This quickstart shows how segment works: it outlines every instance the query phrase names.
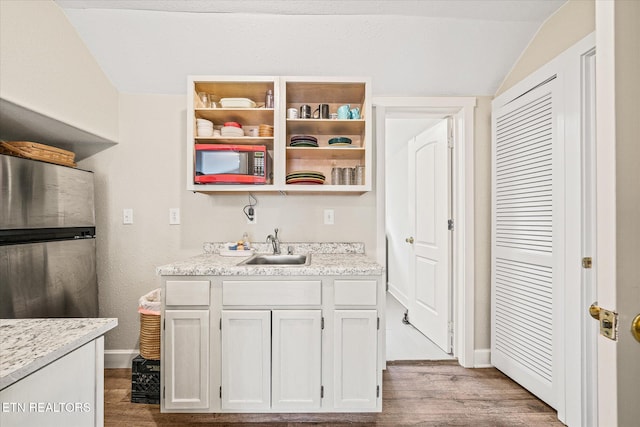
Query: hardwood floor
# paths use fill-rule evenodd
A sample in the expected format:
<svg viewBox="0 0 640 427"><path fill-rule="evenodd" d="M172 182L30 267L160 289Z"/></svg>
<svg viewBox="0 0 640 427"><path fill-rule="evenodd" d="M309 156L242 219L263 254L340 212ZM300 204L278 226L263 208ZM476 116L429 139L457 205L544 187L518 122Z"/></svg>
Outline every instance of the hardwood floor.
<svg viewBox="0 0 640 427"><path fill-rule="evenodd" d="M326 425L338 426L342 425L431 426L562 426L555 411L495 369L464 369L454 361L420 361L416 362L391 362L384 373L383 400L383 413L370 414L161 414L157 405L131 403L131 369L105 369L105 426L170 426L174 427L216 425L237 426L255 424L267 426Z"/></svg>

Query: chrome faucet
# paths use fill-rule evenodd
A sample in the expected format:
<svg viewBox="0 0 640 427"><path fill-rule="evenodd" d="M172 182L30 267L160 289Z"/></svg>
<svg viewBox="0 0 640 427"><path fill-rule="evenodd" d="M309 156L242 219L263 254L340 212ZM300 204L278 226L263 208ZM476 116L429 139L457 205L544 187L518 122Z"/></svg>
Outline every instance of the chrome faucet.
<svg viewBox="0 0 640 427"><path fill-rule="evenodd" d="M273 247L273 254L279 254L281 253L280 248L280 242L278 238L278 228L277 228L273 231L275 231L275 236L271 234L267 236L266 241L267 243L271 242Z"/></svg>

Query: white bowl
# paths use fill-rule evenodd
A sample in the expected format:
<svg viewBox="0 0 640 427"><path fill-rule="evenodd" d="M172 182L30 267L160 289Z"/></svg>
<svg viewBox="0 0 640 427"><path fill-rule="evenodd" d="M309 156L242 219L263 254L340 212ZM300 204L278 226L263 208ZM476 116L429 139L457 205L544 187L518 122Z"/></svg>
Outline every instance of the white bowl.
<svg viewBox="0 0 640 427"><path fill-rule="evenodd" d="M203 137L208 137L213 135L213 129L206 129L198 128L197 135Z"/></svg>

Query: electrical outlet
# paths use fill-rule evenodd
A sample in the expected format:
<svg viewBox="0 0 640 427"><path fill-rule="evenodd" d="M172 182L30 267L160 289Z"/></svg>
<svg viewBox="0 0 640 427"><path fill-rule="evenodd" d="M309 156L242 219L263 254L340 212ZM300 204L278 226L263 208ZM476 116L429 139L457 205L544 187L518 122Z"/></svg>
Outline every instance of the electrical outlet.
<svg viewBox="0 0 640 427"><path fill-rule="evenodd" d="M178 208L170 208L169 211L169 224L172 225L179 225L180 223L180 209Z"/></svg>
<svg viewBox="0 0 640 427"><path fill-rule="evenodd" d="M335 217L334 210L332 209L325 209L324 212L324 224L327 225L333 225L335 221Z"/></svg>
<svg viewBox="0 0 640 427"><path fill-rule="evenodd" d="M128 225L133 224L133 209L129 208L125 208L124 210L123 208L123 224Z"/></svg>
<svg viewBox="0 0 640 427"><path fill-rule="evenodd" d="M247 216L247 224L257 224L257 211L254 207L253 210L253 214L252 219L249 219Z"/></svg>

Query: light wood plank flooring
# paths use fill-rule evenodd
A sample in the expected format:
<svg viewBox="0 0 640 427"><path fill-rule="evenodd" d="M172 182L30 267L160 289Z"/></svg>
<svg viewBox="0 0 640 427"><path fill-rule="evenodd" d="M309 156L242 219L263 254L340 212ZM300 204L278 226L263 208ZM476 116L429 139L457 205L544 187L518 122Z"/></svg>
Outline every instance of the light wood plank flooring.
<svg viewBox="0 0 640 427"><path fill-rule="evenodd" d="M495 369L464 369L454 361L421 361L417 362L392 362L384 373L383 402L383 413L372 414L160 414L159 405L135 404L130 402L131 392L131 369L105 369L105 426L170 426L175 427L217 425L237 426L255 424L267 426L322 425L338 426L342 425L431 426L537 426L562 426L555 411Z"/></svg>

